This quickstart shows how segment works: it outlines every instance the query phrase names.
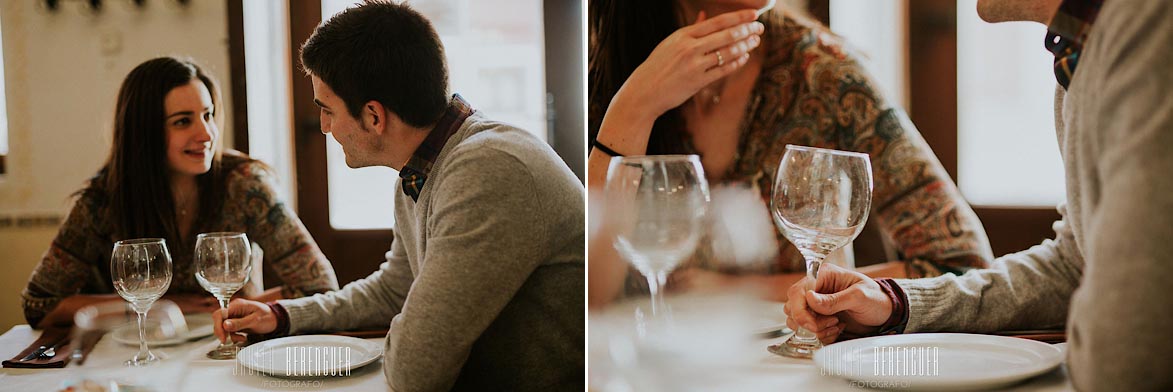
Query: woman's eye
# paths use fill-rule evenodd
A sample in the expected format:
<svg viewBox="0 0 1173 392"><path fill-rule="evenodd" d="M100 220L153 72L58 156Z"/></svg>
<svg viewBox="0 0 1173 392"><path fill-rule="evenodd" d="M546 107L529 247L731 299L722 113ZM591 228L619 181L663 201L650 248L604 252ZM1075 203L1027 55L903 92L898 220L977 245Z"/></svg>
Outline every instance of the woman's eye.
<svg viewBox="0 0 1173 392"><path fill-rule="evenodd" d="M186 118L182 118L178 120L176 120L173 124L173 125L178 126L184 126L190 124L190 119Z"/></svg>
<svg viewBox="0 0 1173 392"><path fill-rule="evenodd" d="M205 114L204 112L204 119L205 121L209 121L214 117L214 113L210 112L206 112Z"/></svg>

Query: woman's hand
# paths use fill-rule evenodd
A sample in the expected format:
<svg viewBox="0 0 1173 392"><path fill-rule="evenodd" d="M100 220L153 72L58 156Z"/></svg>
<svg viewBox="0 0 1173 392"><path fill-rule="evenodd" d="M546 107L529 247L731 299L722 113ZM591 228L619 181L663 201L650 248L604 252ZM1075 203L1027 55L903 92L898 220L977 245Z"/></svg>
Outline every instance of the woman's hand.
<svg viewBox="0 0 1173 392"><path fill-rule="evenodd" d="M615 94L602 121L596 141L623 155L645 155L651 131L656 119L668 111L682 104L704 87L744 66L748 60L748 52L759 45L764 26L756 21L755 10L745 10L725 14L706 20L701 12L696 23L677 30L659 44L642 64L637 67ZM610 156L593 148L588 163L588 188L602 189Z"/></svg>
<svg viewBox="0 0 1173 392"><path fill-rule="evenodd" d="M723 14L706 20L702 11L695 23L677 30L661 42L627 80L617 93L616 98L622 95L630 97L634 107L646 108L653 119L682 104L704 87L732 73L747 63L749 51L759 46L764 26L757 21L754 9Z"/></svg>

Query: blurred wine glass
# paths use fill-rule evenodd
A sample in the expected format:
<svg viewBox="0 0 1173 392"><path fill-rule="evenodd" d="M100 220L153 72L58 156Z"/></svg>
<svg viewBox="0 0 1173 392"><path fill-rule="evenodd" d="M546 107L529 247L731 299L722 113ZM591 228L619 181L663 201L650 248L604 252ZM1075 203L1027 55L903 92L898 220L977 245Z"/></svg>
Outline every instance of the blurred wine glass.
<svg viewBox="0 0 1173 392"><path fill-rule="evenodd" d="M693 254L704 231L704 222L709 200L709 190L699 158L695 155L661 155L649 156L615 157L611 160L606 182L606 213L616 234L613 245L647 280L651 297L653 318L661 317L664 311L663 290L668 275L683 260Z"/></svg>
<svg viewBox="0 0 1173 392"><path fill-rule="evenodd" d="M146 389L151 390L165 390L174 387L184 374L184 361L167 360L167 364L153 366L149 373L110 362L91 360L88 356L100 340L108 345L105 350L120 349L118 343L101 337L116 332L135 323L135 311L132 305L120 302L105 302L82 307L74 315L74 324L68 345L70 355L66 375L62 381L61 389L86 391L101 390L110 391ZM149 335L158 340L165 340L188 335L188 327L181 310L174 302L163 299L152 304L144 322Z"/></svg>
<svg viewBox="0 0 1173 392"><path fill-rule="evenodd" d="M850 243L862 230L869 214L873 184L870 160L867 154L826 149L788 145L776 174L771 199L771 209L775 223L787 238L802 254L806 263L808 290L813 290L820 265L830 253ZM798 358L809 358L823 345L812 332L800 328L791 338L781 344L770 346L769 350L775 354Z"/></svg>

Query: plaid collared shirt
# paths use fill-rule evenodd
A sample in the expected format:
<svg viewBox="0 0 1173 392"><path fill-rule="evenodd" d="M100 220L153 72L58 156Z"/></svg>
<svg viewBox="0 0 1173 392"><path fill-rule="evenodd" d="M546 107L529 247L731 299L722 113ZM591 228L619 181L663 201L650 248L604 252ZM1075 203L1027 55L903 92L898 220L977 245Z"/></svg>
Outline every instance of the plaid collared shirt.
<svg viewBox="0 0 1173 392"><path fill-rule="evenodd" d="M415 201L421 192L431 168L440 152L452 135L461 127L464 122L474 111L464 99L458 94L454 94L448 106L440 119L406 164L399 174L402 179L402 189L404 193Z"/></svg>
<svg viewBox="0 0 1173 392"><path fill-rule="evenodd" d="M1066 89L1069 84L1077 65L1088 34L1105 0L1064 0L1048 27L1045 46L1055 56L1054 65L1054 71L1058 82Z"/></svg>

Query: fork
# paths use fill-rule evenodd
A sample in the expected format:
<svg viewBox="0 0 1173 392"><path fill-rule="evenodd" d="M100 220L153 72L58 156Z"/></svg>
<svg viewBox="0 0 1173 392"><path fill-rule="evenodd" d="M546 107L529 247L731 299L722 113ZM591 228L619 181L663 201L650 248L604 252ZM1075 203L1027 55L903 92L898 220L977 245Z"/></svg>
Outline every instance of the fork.
<svg viewBox="0 0 1173 392"><path fill-rule="evenodd" d="M19 360L21 362L32 360L39 357L43 352L47 350L46 346L42 345L32 352Z"/></svg>
<svg viewBox="0 0 1173 392"><path fill-rule="evenodd" d="M56 354L55 349L63 345L69 339L63 339L50 346L41 346L32 353L20 360L21 362L54 358Z"/></svg>
<svg viewBox="0 0 1173 392"><path fill-rule="evenodd" d="M55 349L63 345L67 340L63 339L39 354L37 359L42 359L53 358L55 355Z"/></svg>

